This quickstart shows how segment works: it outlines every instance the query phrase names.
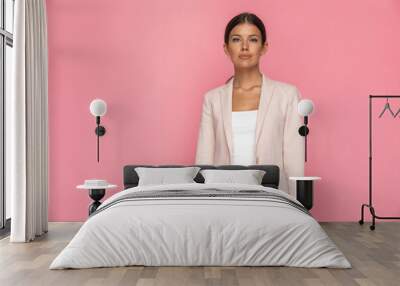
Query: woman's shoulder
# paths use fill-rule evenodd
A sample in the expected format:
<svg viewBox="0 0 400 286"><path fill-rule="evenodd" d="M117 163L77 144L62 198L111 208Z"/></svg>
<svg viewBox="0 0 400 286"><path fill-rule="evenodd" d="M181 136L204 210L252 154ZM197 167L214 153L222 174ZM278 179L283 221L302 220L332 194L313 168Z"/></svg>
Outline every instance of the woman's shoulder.
<svg viewBox="0 0 400 286"><path fill-rule="evenodd" d="M218 95L224 92L226 87L226 84L224 84L211 89L205 92L204 97L205 99L210 100L214 99Z"/></svg>
<svg viewBox="0 0 400 286"><path fill-rule="evenodd" d="M275 89L274 91L290 97L294 96L298 96L298 94L299 92L297 87L293 84L285 82L269 79L275 87Z"/></svg>

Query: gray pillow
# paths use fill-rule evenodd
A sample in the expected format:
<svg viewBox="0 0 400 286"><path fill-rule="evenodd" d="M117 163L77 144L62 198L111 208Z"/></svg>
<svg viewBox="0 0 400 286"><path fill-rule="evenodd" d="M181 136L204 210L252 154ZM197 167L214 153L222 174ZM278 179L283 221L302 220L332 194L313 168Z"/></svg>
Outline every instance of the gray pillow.
<svg viewBox="0 0 400 286"><path fill-rule="evenodd" d="M135 170L138 175L139 179L138 186L153 185L175 184L186 183L195 183L194 179L201 168L197 167L182 167L174 168L156 167L152 168L144 167L136 167Z"/></svg>
<svg viewBox="0 0 400 286"><path fill-rule="evenodd" d="M266 172L262 170L223 170L207 169L205 170L201 170L200 172L204 178L206 183L231 183L244 184L257 185L261 185L264 176Z"/></svg>

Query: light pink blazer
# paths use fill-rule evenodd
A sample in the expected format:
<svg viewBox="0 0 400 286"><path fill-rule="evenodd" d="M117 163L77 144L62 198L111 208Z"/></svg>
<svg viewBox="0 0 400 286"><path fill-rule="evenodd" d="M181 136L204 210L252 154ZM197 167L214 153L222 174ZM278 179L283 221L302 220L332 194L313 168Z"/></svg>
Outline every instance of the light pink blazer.
<svg viewBox="0 0 400 286"><path fill-rule="evenodd" d="M280 180L279 189L286 191L290 194L295 195L295 183L288 180L288 176L304 176L304 137L299 135L298 129L302 124L302 119L297 112L297 106L300 96L299 92L295 86L285 83L272 80L263 74L262 85L256 124L256 164L272 164L280 167ZM227 84L208 91L204 97L196 155L196 164L209 164L214 165L231 164L232 144L232 93L233 77Z"/></svg>

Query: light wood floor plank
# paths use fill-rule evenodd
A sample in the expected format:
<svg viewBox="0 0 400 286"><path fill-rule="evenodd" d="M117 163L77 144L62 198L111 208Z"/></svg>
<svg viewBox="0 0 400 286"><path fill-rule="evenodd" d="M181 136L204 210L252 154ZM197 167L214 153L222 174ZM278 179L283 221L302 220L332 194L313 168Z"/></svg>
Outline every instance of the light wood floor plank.
<svg viewBox="0 0 400 286"><path fill-rule="evenodd" d="M368 229L368 225L360 226L356 223L325 223L321 224L330 237L344 253L352 264L353 269L318 269L279 267L147 267L139 266L108 268L100 268L77 270L62 270L52 271L48 269L51 262L73 237L82 224L78 223L50 223L49 233L31 243L10 243L8 238L0 240L0 286L46 285L69 286L81 285L88 286L113 285L160 286L218 286L222 285L233 286L301 285L308 286L332 285L359 286L400 286L400 222L386 222L377 224L377 228L373 233Z"/></svg>

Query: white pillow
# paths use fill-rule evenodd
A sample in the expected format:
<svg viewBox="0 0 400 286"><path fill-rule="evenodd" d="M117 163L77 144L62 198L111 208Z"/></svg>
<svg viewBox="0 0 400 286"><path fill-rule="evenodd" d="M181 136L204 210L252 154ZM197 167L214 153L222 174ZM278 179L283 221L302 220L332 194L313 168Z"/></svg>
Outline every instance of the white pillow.
<svg viewBox="0 0 400 286"><path fill-rule="evenodd" d="M175 184L186 183L195 183L194 179L201 168L197 167L180 167L176 168L156 167L151 168L147 167L136 167L135 170L139 177L138 186L153 185Z"/></svg>
<svg viewBox="0 0 400 286"><path fill-rule="evenodd" d="M266 172L262 170L255 170L251 169L241 170L228 170L208 169L199 171L205 179L205 183L231 183L244 184L257 185L261 185L264 176Z"/></svg>

